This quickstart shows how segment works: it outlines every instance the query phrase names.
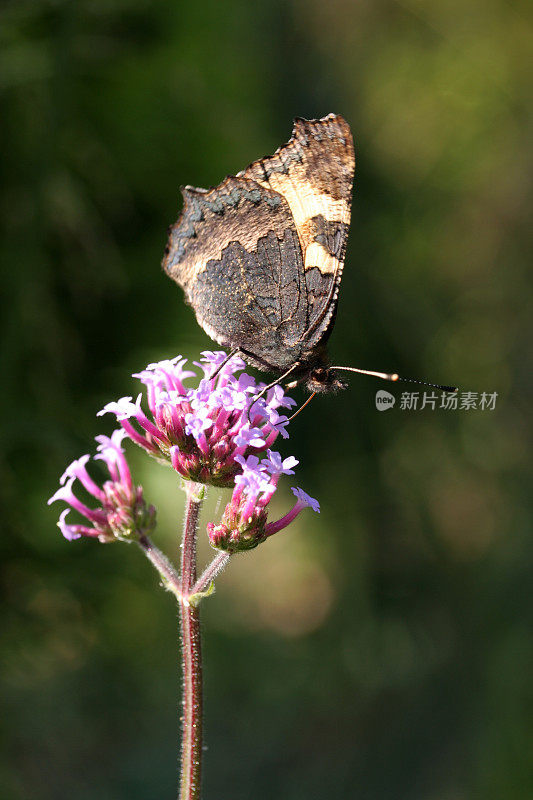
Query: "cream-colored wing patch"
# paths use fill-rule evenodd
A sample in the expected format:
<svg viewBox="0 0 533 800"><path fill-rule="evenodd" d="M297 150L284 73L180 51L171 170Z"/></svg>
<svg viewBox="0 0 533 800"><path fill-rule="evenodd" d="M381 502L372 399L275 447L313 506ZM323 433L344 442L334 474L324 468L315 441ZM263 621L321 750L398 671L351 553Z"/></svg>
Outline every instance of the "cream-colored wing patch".
<svg viewBox="0 0 533 800"><path fill-rule="evenodd" d="M342 272L350 215L352 186L355 163L353 141L349 126L341 116L330 115L320 120L296 120L290 141L276 151L273 156L261 159L253 163L239 175L256 181L263 186L274 190L284 197L292 213L304 256L304 265L306 270L316 267L324 274L332 274L338 284Z"/></svg>

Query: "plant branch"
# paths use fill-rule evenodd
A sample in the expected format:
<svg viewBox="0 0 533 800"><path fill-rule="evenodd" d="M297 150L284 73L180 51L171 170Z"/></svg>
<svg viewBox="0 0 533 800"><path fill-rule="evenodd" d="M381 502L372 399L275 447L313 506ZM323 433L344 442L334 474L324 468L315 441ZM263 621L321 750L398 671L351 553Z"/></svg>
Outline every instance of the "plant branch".
<svg viewBox="0 0 533 800"><path fill-rule="evenodd" d="M182 590L180 578L176 570L168 559L152 542L146 534L141 534L138 540L138 544L159 573L166 588L174 594L180 602L182 598Z"/></svg>
<svg viewBox="0 0 533 800"><path fill-rule="evenodd" d="M214 558L196 582L193 587L191 594L196 594L204 591L216 577L225 567L230 559L230 555L225 552L219 552Z"/></svg>

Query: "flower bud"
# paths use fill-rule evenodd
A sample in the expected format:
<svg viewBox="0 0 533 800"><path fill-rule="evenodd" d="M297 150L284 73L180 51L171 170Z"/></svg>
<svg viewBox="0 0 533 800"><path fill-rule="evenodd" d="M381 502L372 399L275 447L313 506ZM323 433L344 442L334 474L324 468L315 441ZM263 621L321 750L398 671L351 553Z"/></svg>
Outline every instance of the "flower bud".
<svg viewBox="0 0 533 800"><path fill-rule="evenodd" d="M262 510L245 520L233 511L230 503L226 508L220 524L208 523L207 530L210 543L215 548L232 554L253 549L263 542L267 537L265 530L267 515L266 511Z"/></svg>

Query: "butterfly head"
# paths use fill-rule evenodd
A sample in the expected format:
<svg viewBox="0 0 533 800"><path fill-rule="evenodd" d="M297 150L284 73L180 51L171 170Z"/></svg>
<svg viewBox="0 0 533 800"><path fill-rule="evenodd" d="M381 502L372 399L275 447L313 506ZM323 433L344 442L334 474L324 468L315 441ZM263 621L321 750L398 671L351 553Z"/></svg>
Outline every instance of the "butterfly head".
<svg viewBox="0 0 533 800"><path fill-rule="evenodd" d="M347 383L341 380L329 366L317 366L310 370L305 381L307 389L313 393L333 393L347 388Z"/></svg>

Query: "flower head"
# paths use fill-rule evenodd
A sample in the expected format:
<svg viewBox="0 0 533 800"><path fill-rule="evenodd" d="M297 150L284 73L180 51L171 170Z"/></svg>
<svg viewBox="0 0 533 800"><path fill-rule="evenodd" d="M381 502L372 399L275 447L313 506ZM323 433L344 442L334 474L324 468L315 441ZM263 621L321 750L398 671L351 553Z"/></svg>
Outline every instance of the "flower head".
<svg viewBox="0 0 533 800"><path fill-rule="evenodd" d="M195 376L194 371L185 369L186 360L181 357L154 363L135 375L145 386L149 413L144 413L141 394L134 403L130 396L108 404L100 413L113 413L126 435L153 456L168 463L184 478L198 482L231 488L242 470L242 460L268 452L278 436L287 437L288 418L278 413L278 409L292 407L296 402L286 395L281 385L270 389L264 398L255 399L263 387L251 376L242 372L245 363L236 356L225 363L227 353L206 351L194 365L202 370L203 376L196 387L185 387L185 381ZM269 472L266 466L261 471ZM284 468L290 469L291 463Z"/></svg>
<svg viewBox="0 0 533 800"><path fill-rule="evenodd" d="M217 549L233 553L254 548L270 536L288 526L304 508L311 507L314 511L319 512L319 503L297 487L292 490L298 499L291 510L282 518L274 522L268 522L268 506L276 490L279 479L283 474L295 474L291 467L297 465L298 461L291 456L283 460L280 454L269 449L267 458L261 460L255 455L235 457L242 468L242 473L235 476L235 489L219 524L209 523L207 529L211 545Z"/></svg>
<svg viewBox="0 0 533 800"><path fill-rule="evenodd" d="M93 460L104 460L110 477L101 487L93 480L87 471L86 466L91 457L85 455L73 462L65 471L60 480L61 485L57 492L49 499L48 504L61 500L70 505L71 509L66 509L60 515L58 526L68 541L84 537L98 538L102 543L117 540L130 540L152 529L155 525L155 509L145 504L142 488L133 485L130 471L121 444L126 433L122 428L114 432L111 437L97 435L98 448ZM85 504L74 494L73 487L76 479L97 502L97 506L93 508ZM66 518L72 508L79 512L90 524L68 523Z"/></svg>
<svg viewBox="0 0 533 800"><path fill-rule="evenodd" d="M296 405L280 386L271 387L263 396L258 397L265 386L243 371L244 363L238 356L227 360L226 353L206 351L199 362L192 364L203 373L195 387L186 386L186 382L197 375L181 356L151 364L135 375L146 387L146 401L141 392L136 399L125 397L107 404L98 414L112 413L122 427L110 437L98 436L98 459L104 460L111 478L101 488L86 471L87 455L70 465L62 477L62 486L50 501L63 500L89 520L90 525L70 524L66 522L67 511L63 512L58 525L68 539L84 536L98 537L102 541L131 537L153 524L155 511L144 504L141 488L133 486L130 472L121 447L122 440L127 437L157 459L172 466L183 478L196 482L231 488L233 493L219 524L208 523L208 536L213 546L231 553L252 548L289 524L307 506L319 512L319 504L300 489L292 489L298 499L292 509L276 522L268 522L268 507L282 475L292 475L299 461L292 456L284 457L271 448L279 435L287 439L288 416L278 412ZM98 502L98 508L89 508L74 495L72 488L76 478Z"/></svg>

